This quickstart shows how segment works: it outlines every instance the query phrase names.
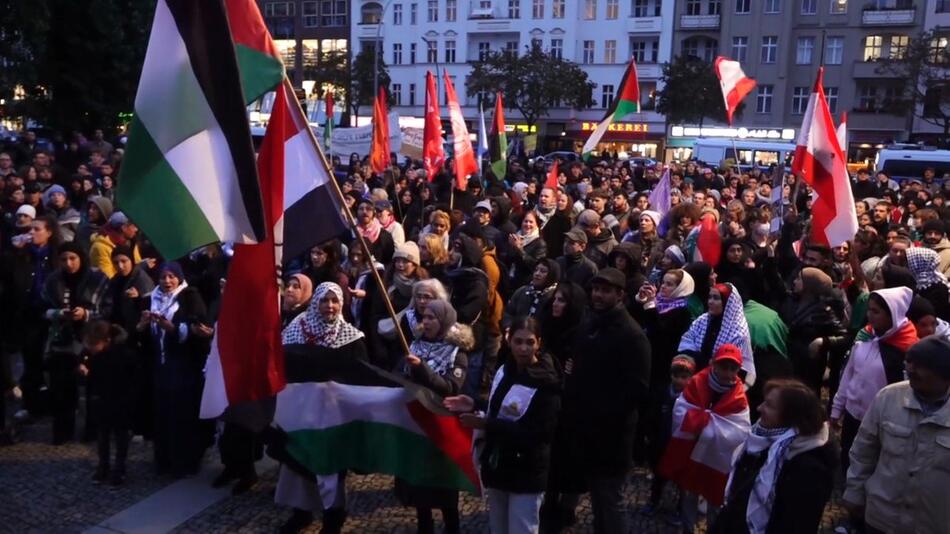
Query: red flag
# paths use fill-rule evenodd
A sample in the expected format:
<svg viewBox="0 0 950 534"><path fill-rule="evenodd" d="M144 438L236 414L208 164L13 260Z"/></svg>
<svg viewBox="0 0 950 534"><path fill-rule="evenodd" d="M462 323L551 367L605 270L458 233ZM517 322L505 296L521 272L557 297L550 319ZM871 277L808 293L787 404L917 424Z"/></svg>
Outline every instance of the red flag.
<svg viewBox="0 0 950 534"><path fill-rule="evenodd" d="M559 186L558 178L559 174L559 168L558 161L556 158L548 174L548 176L544 186L545 188L549 188L553 190L557 193Z"/></svg>
<svg viewBox="0 0 950 534"><path fill-rule="evenodd" d="M719 225L714 214L706 213L701 218L701 225L697 241L697 247L702 257L702 261L715 268L719 264L721 253L721 238L719 234Z"/></svg>
<svg viewBox="0 0 950 534"><path fill-rule="evenodd" d="M329 121L333 120L334 99L332 91L328 89L325 93L325 103L326 113Z"/></svg>
<svg viewBox="0 0 950 534"><path fill-rule="evenodd" d="M756 85L755 80L746 76L742 70L739 62L730 60L720 56L716 58L714 65L714 69L719 79L725 102L728 122L731 126L734 113L738 106L745 97Z"/></svg>
<svg viewBox="0 0 950 534"><path fill-rule="evenodd" d="M373 126L373 135L370 162L374 173L381 174L391 165L390 156L389 133L388 114L386 102L386 92L384 87L380 86L379 91L374 105Z"/></svg>
<svg viewBox="0 0 950 534"><path fill-rule="evenodd" d="M435 79L431 72L427 70L426 83L425 114L423 140L423 159L428 181L434 181L436 174L440 171L444 161L444 155L441 122Z"/></svg>
<svg viewBox="0 0 950 534"><path fill-rule="evenodd" d="M465 121L457 97L454 86L446 71L443 74L446 90L450 119L452 125L456 182L456 188L460 190L466 189L468 175L478 172L478 166Z"/></svg>
<svg viewBox="0 0 950 534"><path fill-rule="evenodd" d="M856 213L846 162L825 96L823 86L823 68L819 68L817 79L804 116L802 128L799 135L793 163L793 172L800 175L813 189L817 196L812 205L812 242L835 247L853 238L858 229Z"/></svg>

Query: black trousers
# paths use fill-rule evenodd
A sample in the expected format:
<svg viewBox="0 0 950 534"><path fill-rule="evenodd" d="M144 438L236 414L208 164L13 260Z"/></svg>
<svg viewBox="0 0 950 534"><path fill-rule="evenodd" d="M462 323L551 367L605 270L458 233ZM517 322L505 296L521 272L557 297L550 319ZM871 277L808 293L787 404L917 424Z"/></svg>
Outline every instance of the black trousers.
<svg viewBox="0 0 950 534"><path fill-rule="evenodd" d="M861 422L845 411L842 420L841 451L841 464L846 474L850 464L849 452L856 438Z"/></svg>
<svg viewBox="0 0 950 534"><path fill-rule="evenodd" d="M60 442L73 439L75 434L75 426L76 410L78 406L78 359L76 355L68 352L54 352L49 355L47 363L50 382L50 410L53 416L53 442Z"/></svg>
<svg viewBox="0 0 950 534"><path fill-rule="evenodd" d="M125 473L125 468L130 439L130 432L127 424L115 425L117 424L110 424L100 421L97 425L97 430L99 466L108 469L110 466L110 453L111 443L115 441L115 458L111 465L113 472Z"/></svg>
<svg viewBox="0 0 950 534"><path fill-rule="evenodd" d="M249 430L235 423L226 422L218 443L222 463L225 465L226 469L238 476L250 475L255 473L254 463L262 458L263 446L260 434Z"/></svg>

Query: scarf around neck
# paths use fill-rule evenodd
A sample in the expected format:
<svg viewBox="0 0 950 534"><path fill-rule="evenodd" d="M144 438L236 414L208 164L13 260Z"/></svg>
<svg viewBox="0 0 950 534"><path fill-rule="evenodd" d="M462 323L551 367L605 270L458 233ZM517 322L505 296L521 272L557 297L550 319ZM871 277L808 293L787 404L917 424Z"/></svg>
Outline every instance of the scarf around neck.
<svg viewBox="0 0 950 534"><path fill-rule="evenodd" d="M453 367L459 347L444 340L432 341L418 338L411 343L410 352L420 358L432 371L441 376L445 376Z"/></svg>
<svg viewBox="0 0 950 534"><path fill-rule="evenodd" d="M375 243L379 236L382 226L377 218L373 218L367 226L357 225L356 227L359 233L370 243Z"/></svg>
<svg viewBox="0 0 950 534"><path fill-rule="evenodd" d="M339 285L332 282L324 282L318 286L314 293L306 312L296 317L282 332L282 343L286 345L293 344L303 344L320 346L332 349L339 348L364 337L364 333L346 322L340 313L330 320L325 319L319 311L319 301L328 293L333 292L342 303L343 293Z"/></svg>

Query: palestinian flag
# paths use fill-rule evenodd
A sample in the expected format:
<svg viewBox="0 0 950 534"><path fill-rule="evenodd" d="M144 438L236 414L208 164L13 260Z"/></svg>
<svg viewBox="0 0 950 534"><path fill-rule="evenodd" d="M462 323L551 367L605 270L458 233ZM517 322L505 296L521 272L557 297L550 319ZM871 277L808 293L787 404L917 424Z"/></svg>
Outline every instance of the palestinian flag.
<svg viewBox="0 0 950 534"><path fill-rule="evenodd" d="M505 122L503 108L502 93L496 93L495 110L490 133L488 138L489 146L490 167L492 173L499 182L504 181L506 177L507 165L507 156L508 146L505 127Z"/></svg>
<svg viewBox="0 0 950 534"><path fill-rule="evenodd" d="M268 31L255 0L224 0L227 10L228 20L234 42L235 51L241 76L241 83L246 103L253 102L271 90L282 81L284 74L284 67L281 56Z"/></svg>
<svg viewBox="0 0 950 534"><path fill-rule="evenodd" d="M318 347L302 345L285 345L287 387L278 394L274 421L286 435L284 462L295 470L318 475L329 475L348 469L366 473L382 473L397 476L415 485L477 491L479 483L472 457L472 433L459 425L458 418L442 409L440 398L428 390L345 354L341 357Z"/></svg>
<svg viewBox="0 0 950 534"><path fill-rule="evenodd" d="M622 121L630 115L641 111L640 102L640 93L635 60L631 58L622 80L616 97L602 120L585 143L582 150L582 156L586 161L590 156L591 152L595 150L601 139L612 123Z"/></svg>
<svg viewBox="0 0 950 534"><path fill-rule="evenodd" d="M168 258L178 258L199 247L214 242L257 243L267 235L266 226L239 68L224 1L158 0L148 46L136 97L128 144L119 181L118 200L132 220L147 234L161 254Z"/></svg>

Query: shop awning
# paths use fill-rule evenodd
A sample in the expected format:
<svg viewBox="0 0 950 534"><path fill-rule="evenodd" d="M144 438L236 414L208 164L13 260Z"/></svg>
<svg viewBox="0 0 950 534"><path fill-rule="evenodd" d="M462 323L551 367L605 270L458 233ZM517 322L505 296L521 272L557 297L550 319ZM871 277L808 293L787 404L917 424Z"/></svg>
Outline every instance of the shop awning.
<svg viewBox="0 0 950 534"><path fill-rule="evenodd" d="M692 148L694 144L695 140L690 138L668 138L666 142L666 148Z"/></svg>

